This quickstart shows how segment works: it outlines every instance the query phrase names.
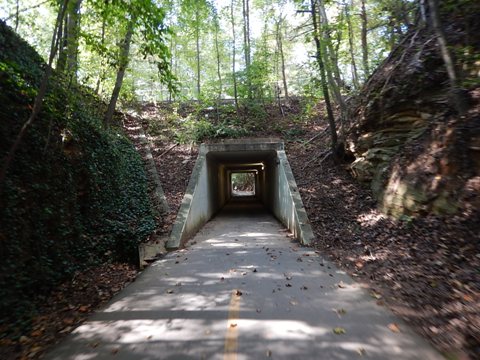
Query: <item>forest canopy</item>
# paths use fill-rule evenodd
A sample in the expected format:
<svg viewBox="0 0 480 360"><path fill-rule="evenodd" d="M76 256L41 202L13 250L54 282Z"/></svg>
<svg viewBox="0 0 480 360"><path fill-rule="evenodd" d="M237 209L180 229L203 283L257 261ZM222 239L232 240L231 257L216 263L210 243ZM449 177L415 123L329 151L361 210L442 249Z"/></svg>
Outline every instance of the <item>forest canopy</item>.
<svg viewBox="0 0 480 360"><path fill-rule="evenodd" d="M160 101L190 99L213 100L218 98L243 100L247 99L274 100L278 97L301 96L321 96L320 74L315 56L315 21L324 52L328 81L342 93L350 93L358 89L378 63L387 56L397 41L415 21L417 2L410 0L275 1L269 0L184 0L172 1L138 0L129 2L88 0L49 1L35 0L5 0L0 8L0 16L35 47L44 58L48 59L57 16L65 5L65 12L58 33L58 54L54 62L55 67L70 74L76 81L89 86L108 99L118 80L118 71L128 62L120 94L122 100ZM128 57L125 48L128 42Z"/></svg>

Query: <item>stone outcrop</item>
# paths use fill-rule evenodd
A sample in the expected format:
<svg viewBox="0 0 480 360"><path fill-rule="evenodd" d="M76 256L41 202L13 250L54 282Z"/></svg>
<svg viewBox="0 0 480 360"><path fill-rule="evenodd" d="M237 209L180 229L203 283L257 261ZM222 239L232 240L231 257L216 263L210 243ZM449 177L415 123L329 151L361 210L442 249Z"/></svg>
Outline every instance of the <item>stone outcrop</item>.
<svg viewBox="0 0 480 360"><path fill-rule="evenodd" d="M432 213L439 214L448 214L479 207L480 176L480 62L477 57L480 52L480 23L472 16L479 13L480 4L472 4L476 11L463 9L461 14L449 14L446 32L450 44L455 44L454 53L463 55L457 66L461 71L466 96L470 102L470 110L463 116L458 116L451 102L449 82L435 36L428 27L417 27L409 32L398 46L370 78L362 90L360 96L351 105L353 125L350 130L346 145L347 149L356 157L351 166L352 174L360 181L369 183L381 207L385 212L396 216Z"/></svg>

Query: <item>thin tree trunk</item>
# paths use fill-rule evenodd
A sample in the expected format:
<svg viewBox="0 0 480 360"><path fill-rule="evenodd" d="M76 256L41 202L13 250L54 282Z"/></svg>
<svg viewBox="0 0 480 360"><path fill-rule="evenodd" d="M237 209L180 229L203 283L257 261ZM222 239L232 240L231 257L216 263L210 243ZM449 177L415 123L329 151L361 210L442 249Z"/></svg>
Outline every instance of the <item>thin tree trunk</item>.
<svg viewBox="0 0 480 360"><path fill-rule="evenodd" d="M197 80L197 100L200 100L201 92L200 63L200 36L199 31L200 33L199 24L198 11L196 11L195 20L195 26L196 46L196 50Z"/></svg>
<svg viewBox="0 0 480 360"><path fill-rule="evenodd" d="M65 0L60 7L57 17L51 42L49 60L38 91L34 101L32 112L30 116L22 127L13 144L10 148L4 161L0 173L0 185L2 184L6 176L9 167L22 140L28 127L33 123L40 112L42 108L43 102L45 96L50 75L51 75L53 61L58 51L59 41L58 35L62 26L68 1L69 0Z"/></svg>
<svg viewBox="0 0 480 360"><path fill-rule="evenodd" d="M323 0L319 0L318 3L319 14L321 19L320 26L323 41L320 43L322 47L322 52L324 59L324 66L330 88L336 103L340 108L341 132L342 142L344 139L344 125L347 112L347 107L340 90L342 82L338 65L338 59L335 55L335 52L329 32L329 27L327 15L324 6Z"/></svg>
<svg viewBox="0 0 480 360"><path fill-rule="evenodd" d="M332 153L335 154L338 140L337 137L336 126L330 99L326 73L324 61L322 57L322 49L318 25L316 11L315 0L310 0L311 4L311 9L313 26L314 30L314 39L316 47L316 59L318 63L319 67L323 94L327 111L327 115L330 129L331 139L331 145Z"/></svg>
<svg viewBox="0 0 480 360"><path fill-rule="evenodd" d="M129 57L131 40L133 35L134 23L135 19L131 19L129 23L125 37L121 46L120 53L120 64L117 72L115 85L113 90L109 104L104 119L104 127L107 128L111 124L116 105L118 98L122 85L125 72L129 62Z"/></svg>
<svg viewBox="0 0 480 360"><path fill-rule="evenodd" d="M327 16L324 5L324 0L318 0L318 6L320 18L321 33L325 43L328 51L325 51L325 58L327 61L326 65L330 64L330 66L325 66L333 76L338 88L342 87L342 83L339 66L338 65L338 58L334 49L329 31L329 24Z"/></svg>
<svg viewBox="0 0 480 360"><path fill-rule="evenodd" d="M20 11L19 6L19 0L16 0L16 5L15 22L15 32L19 31L18 30L19 22L19 15Z"/></svg>
<svg viewBox="0 0 480 360"><path fill-rule="evenodd" d="M175 42L174 37L172 34L170 41L170 68L173 69L175 76L174 61L174 44ZM172 92L173 91L169 90L168 101L169 103L172 102ZM175 46L176 48L176 43Z"/></svg>
<svg viewBox="0 0 480 360"><path fill-rule="evenodd" d="M362 54L363 66L364 74L364 78L367 79L370 73L369 66L369 60L367 36L367 31L368 21L365 4L365 0L361 0L361 32Z"/></svg>
<svg viewBox="0 0 480 360"><path fill-rule="evenodd" d="M235 37L236 39L235 28L234 6L234 0L231 0L231 9L230 7L231 12L232 34L233 43L232 46L232 72L233 78L234 92L235 108L236 106L237 117L239 114L238 93L237 87L236 70L236 42Z"/></svg>
<svg viewBox="0 0 480 360"><path fill-rule="evenodd" d="M68 12L71 0L67 0L67 4L63 21L61 27L59 31L59 40L58 57L56 65L56 70L60 73L64 73L66 66L67 55L66 52L68 37Z"/></svg>
<svg viewBox="0 0 480 360"><path fill-rule="evenodd" d="M222 94L222 84L221 67L221 63L218 38L219 26L217 15L215 15L215 20L214 18L215 24L215 48L216 52L217 68L217 73L219 84L218 94L217 101L217 121L221 120L220 119L219 106L220 108L220 102Z"/></svg>
<svg viewBox="0 0 480 360"><path fill-rule="evenodd" d="M98 77L96 86L95 91L96 94L99 94L101 83L104 79L105 77L104 62L102 57L101 63L101 67L99 77ZM101 36L101 45L103 48L105 41L105 35L106 21L104 17L103 17L102 21Z"/></svg>
<svg viewBox="0 0 480 360"><path fill-rule="evenodd" d="M244 56L245 60L246 78L247 84L248 98L251 99L252 97L251 81L250 66L251 62L250 61L250 39L249 16L249 0L242 0L243 8L243 21L244 43Z"/></svg>
<svg viewBox="0 0 480 360"><path fill-rule="evenodd" d="M283 83L285 98L286 102L289 102L289 98L287 82L285 64L285 58L283 48L283 42L281 30L281 21L284 19L280 19L277 23L276 25L277 35L277 44L279 52L281 64L281 70Z"/></svg>
<svg viewBox="0 0 480 360"><path fill-rule="evenodd" d="M448 75L451 88L451 98L458 113L462 115L468 110L468 102L464 93L461 88L457 72L455 66L455 62L453 57L449 50L445 34L442 27L439 11L438 0L428 0L431 22L437 37L437 41L440 47L441 53Z"/></svg>
<svg viewBox="0 0 480 360"><path fill-rule="evenodd" d="M347 24L348 29L349 49L350 56L351 60L352 74L352 78L355 89L359 89L359 80L354 51L354 36L352 24L350 15L349 10L349 4L345 4L345 13Z"/></svg>
<svg viewBox="0 0 480 360"><path fill-rule="evenodd" d="M67 47L66 51L67 53L67 73L75 83L77 79L78 63L79 33L80 35L80 7L83 0L71 0L69 5L68 18L68 28Z"/></svg>

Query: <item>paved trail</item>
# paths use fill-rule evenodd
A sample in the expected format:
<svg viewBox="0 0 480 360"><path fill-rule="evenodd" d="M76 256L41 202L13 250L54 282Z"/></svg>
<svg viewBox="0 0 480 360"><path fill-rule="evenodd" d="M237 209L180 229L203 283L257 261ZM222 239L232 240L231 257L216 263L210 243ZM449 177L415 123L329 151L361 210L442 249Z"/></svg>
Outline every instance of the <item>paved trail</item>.
<svg viewBox="0 0 480 360"><path fill-rule="evenodd" d="M423 340L398 319L376 304L375 300L332 264L310 249L301 247L289 238L281 225L271 216L258 207L240 209L230 206L207 224L186 249L168 254L165 258L154 263L104 309L95 315L48 355L47 359L64 360L115 359L253 359L326 359L413 359L430 360L443 358Z"/></svg>

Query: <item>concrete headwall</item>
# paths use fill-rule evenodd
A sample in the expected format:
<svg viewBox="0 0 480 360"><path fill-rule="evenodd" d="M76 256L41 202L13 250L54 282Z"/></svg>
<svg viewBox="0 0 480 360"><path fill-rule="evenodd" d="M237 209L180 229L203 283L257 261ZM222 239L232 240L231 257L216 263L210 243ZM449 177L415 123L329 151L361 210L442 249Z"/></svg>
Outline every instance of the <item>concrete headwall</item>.
<svg viewBox="0 0 480 360"><path fill-rule="evenodd" d="M256 196L294 235L303 244L309 244L314 236L284 150L282 142L269 140L243 143L236 141L217 144L202 144L199 153L189 184L167 244L167 248L177 248L184 245L185 241L194 235L213 216L231 199L230 176L232 172L252 171L256 172Z"/></svg>

